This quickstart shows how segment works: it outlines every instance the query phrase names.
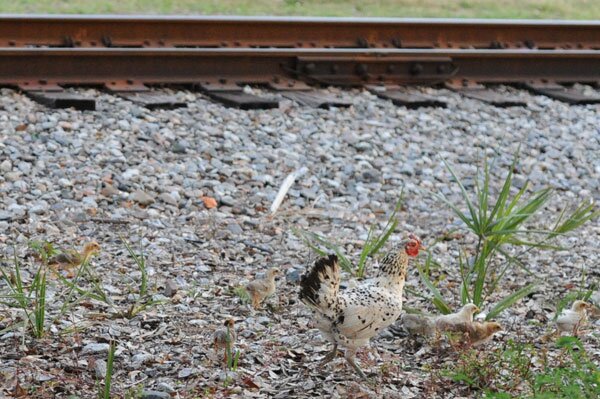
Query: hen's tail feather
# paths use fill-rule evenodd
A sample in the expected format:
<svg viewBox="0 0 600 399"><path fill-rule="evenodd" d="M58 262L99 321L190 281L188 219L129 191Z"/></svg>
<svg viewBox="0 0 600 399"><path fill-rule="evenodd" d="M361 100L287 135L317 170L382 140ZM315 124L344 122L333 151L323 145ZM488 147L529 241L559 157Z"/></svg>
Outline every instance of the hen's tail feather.
<svg viewBox="0 0 600 399"><path fill-rule="evenodd" d="M318 259L313 266L301 279L299 296L300 300L308 306L326 315L334 310L338 295L340 282L340 273L337 255L332 254L328 256Z"/></svg>

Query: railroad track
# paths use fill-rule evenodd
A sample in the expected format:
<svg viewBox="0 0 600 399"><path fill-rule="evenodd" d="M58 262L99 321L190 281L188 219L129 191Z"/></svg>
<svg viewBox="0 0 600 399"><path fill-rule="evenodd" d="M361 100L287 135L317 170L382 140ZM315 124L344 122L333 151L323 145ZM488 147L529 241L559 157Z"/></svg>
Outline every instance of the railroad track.
<svg viewBox="0 0 600 399"><path fill-rule="evenodd" d="M382 97L410 107L444 105L439 99L408 93L401 87L407 85L443 85L464 95L500 106L525 105L521 101L489 89L490 84L511 84L570 103L583 104L600 102L600 97L586 94L568 85L575 83L598 85L600 81L600 22L544 21L345 19L203 17L193 18L132 17L0 16L0 85L16 87L42 103L52 106L74 106L81 109L95 109L95 100L65 91L65 86L94 85L150 107L171 107L183 105L149 86L183 85L201 90L217 101L241 108L269 108L278 106L277 100L250 95L243 91L243 85L260 85L306 105L321 107L348 105L338 99L312 93L312 86L330 85L364 87Z"/></svg>

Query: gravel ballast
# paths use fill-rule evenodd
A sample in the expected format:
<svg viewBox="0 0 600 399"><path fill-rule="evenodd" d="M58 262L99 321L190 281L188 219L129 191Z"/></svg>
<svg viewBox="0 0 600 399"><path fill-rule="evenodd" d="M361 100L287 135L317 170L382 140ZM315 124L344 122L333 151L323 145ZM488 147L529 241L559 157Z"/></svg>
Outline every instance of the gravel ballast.
<svg viewBox="0 0 600 399"><path fill-rule="evenodd" d="M383 228L402 192L404 196L394 243L413 231L428 245L445 234L450 237L429 247L439 265L440 291L453 306L459 307L458 250L475 246L475 238L461 230L456 215L432 193L442 194L461 204L460 188L452 181L444 160L463 178L468 190L474 190L475 176L484 159L494 160L492 191L497 193L516 152L520 152L513 183L518 188L529 182L532 191L552 185L555 195L531 227L549 227L563 209L569 210L582 201L600 200L600 106L572 106L504 86L497 89L525 99L529 107L496 108L446 90L422 89L448 102L448 108L404 109L362 90L325 90L352 102L350 108L325 110L306 108L282 98L278 110L244 111L223 107L196 93L177 91L171 93L189 105L183 109L150 111L125 100L92 90L78 90L98 99L97 112L46 109L15 90L0 89L0 253L3 270L12 270L13 248L22 262L23 278L30 283L38 266L27 243L46 240L61 248L77 248L95 239L103 249L88 266L109 301L85 297L60 314L66 288L59 279L48 277L46 334L38 340L14 325L24 319L23 311L0 304L0 396L14 395L18 386L35 397L96 397L106 366L110 340L117 344L113 381L114 397L133 391L146 398L239 397L329 397L442 398L477 397L455 383L435 381L428 369L452 359L415 346L409 338L386 331L358 356L371 381L362 384L341 357L323 368L317 364L329 347L312 326L309 311L298 301L296 284L310 257L309 249L292 231L292 227L317 232L338 243L355 259L372 223ZM538 290L499 315L505 329L489 346L519 336L534 341L548 330L560 297L598 283L600 229L597 219L558 241L565 250L532 250L520 258L532 273L512 267L483 310L530 282L539 282ZM251 310L234 291L274 265L282 270L277 292L261 310ZM239 368L228 372L211 346L212 334L229 317L236 319ZM145 251L150 298L137 298L141 274L121 239ZM308 169L292 186L275 215L268 210L286 176L304 166ZM596 363L600 358L597 320L582 341ZM434 313L431 302L405 291L405 306ZM406 286L420 295L430 295L412 266ZM157 301L130 318L122 317L136 301ZM94 285L87 274L78 283L88 290ZM0 293L9 289L3 280Z"/></svg>

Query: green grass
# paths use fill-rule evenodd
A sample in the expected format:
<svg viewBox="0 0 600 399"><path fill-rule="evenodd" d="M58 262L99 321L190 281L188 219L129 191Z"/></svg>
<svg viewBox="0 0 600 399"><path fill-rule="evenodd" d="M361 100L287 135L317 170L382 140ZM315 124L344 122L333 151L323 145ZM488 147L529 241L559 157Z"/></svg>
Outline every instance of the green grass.
<svg viewBox="0 0 600 399"><path fill-rule="evenodd" d="M562 337L555 343L561 355L557 357L548 356L547 349L539 349L534 345L510 340L500 348L488 351L471 350L462 354L452 367L442 373L456 383L467 386L472 390L479 391L487 399L541 399L562 398L579 399L599 397L600 393L600 370L583 348L581 341L574 337Z"/></svg>
<svg viewBox="0 0 600 399"><path fill-rule="evenodd" d="M45 265L39 265L30 284L28 286L21 273L22 268L19 260L16 255L17 250L13 247L13 269L10 270L0 266L0 281L4 281L8 289L8 293L0 292L0 305L21 309L24 313L25 319L24 323L31 329L32 335L36 338L41 338L45 335L46 319L46 290L47 282Z"/></svg>
<svg viewBox="0 0 600 399"><path fill-rule="evenodd" d="M113 372L114 364L114 360L116 348L116 343L113 341L111 341L108 355L106 372L103 389L99 392L98 397L101 399L111 399L111 388Z"/></svg>
<svg viewBox="0 0 600 399"><path fill-rule="evenodd" d="M353 0L349 1L331 0L221 0L198 1L194 0L108 0L104 1L88 0L0 0L0 13L59 13L88 14L138 14L229 15L253 15L365 17L448 17L471 18L521 18L544 19L600 19L600 9L596 0L515 0L497 1L491 0L451 1L429 0Z"/></svg>
<svg viewBox="0 0 600 399"><path fill-rule="evenodd" d="M292 227L292 232L298 237L303 240L308 247L321 257L326 256L333 251L337 256L341 266L344 270L355 275L357 278L361 279L365 277L368 258L373 258L386 243L398 225L397 215L401 207L403 192L401 192L400 197L393 210L384 227L379 234L375 233L377 226L376 224L371 225L368 231L367 237L362 248L355 268L352 262L344 252L341 247L319 234L307 231L300 230Z"/></svg>

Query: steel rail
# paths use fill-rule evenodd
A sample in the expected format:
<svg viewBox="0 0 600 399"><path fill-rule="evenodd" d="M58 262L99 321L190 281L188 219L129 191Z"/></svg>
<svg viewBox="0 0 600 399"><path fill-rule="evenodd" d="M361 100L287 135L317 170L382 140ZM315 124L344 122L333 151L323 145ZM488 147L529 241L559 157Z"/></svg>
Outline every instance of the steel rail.
<svg viewBox="0 0 600 399"><path fill-rule="evenodd" d="M0 15L0 47L49 46L58 47L273 47L316 48L320 47L353 48L480 48L600 49L600 21L569 21L422 19L295 18L243 17L177 17L139 16L72 16Z"/></svg>
<svg viewBox="0 0 600 399"><path fill-rule="evenodd" d="M600 52L591 50L529 50L383 49L234 49L227 48L207 49L153 49L24 48L10 49L2 48L0 52L0 85L20 85L24 83L49 82L64 84L102 84L116 80L134 80L149 84L162 83L201 83L206 80L230 80L240 83L263 83L280 76L324 83L340 83L339 76L348 74L352 79L342 79L341 83L362 84L382 82L413 83L431 83L450 78L471 80L479 82L522 82L534 79L545 79L561 82L600 82Z"/></svg>

